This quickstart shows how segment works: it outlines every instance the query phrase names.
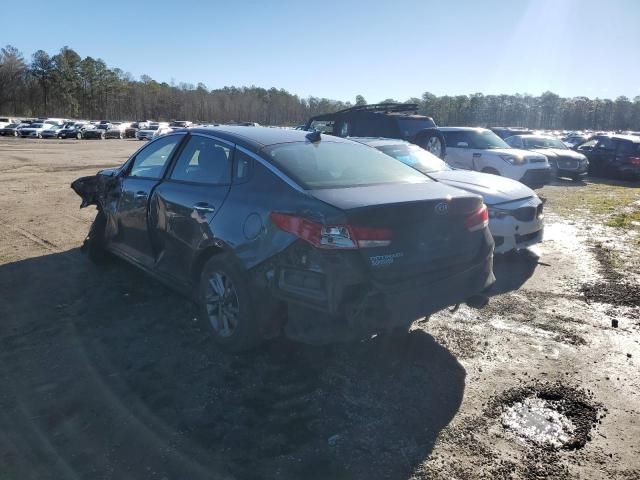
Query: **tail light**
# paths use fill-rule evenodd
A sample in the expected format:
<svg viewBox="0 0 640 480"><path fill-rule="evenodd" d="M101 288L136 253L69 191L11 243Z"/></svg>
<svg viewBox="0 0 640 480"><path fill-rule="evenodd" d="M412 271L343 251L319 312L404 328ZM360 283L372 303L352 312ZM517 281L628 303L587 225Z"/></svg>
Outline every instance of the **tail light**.
<svg viewBox="0 0 640 480"><path fill-rule="evenodd" d="M628 162L631 164L636 165L640 165L640 157L638 156L634 156L636 157L628 157Z"/></svg>
<svg viewBox="0 0 640 480"><path fill-rule="evenodd" d="M329 249L350 249L380 247L391 245L392 232L387 229L354 226L346 224L340 225L325 225L297 216L281 213L272 212L270 216L271 220L276 227L308 242L318 248Z"/></svg>
<svg viewBox="0 0 640 480"><path fill-rule="evenodd" d="M472 232L480 230L488 226L489 217L487 208L485 204L465 219L465 225L468 231Z"/></svg>

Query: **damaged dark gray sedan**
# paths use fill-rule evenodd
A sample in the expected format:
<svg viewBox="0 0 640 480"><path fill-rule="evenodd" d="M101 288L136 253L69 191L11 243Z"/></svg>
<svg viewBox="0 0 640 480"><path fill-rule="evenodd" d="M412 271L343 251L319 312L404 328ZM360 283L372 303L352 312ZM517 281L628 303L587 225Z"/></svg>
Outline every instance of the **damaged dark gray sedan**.
<svg viewBox="0 0 640 480"><path fill-rule="evenodd" d="M74 181L71 188L82 197L82 207L97 205L98 213L85 243L90 257L98 263L114 253L196 300L202 316L212 327L213 339L228 351L241 351L282 333L296 340L316 343L362 338L375 333L406 332L413 321L450 305L466 302L478 306L485 300L481 293L492 284L493 241L487 227L488 215L480 197L441 184L370 147L341 138L300 131L241 126L235 127L195 128L163 136L142 147L120 167Z"/></svg>

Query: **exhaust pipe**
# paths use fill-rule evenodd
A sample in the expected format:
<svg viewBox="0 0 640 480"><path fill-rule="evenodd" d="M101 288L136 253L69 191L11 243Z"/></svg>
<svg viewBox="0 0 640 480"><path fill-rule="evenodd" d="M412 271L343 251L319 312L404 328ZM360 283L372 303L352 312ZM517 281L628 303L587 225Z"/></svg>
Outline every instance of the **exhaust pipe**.
<svg viewBox="0 0 640 480"><path fill-rule="evenodd" d="M472 308L480 309L486 306L489 302L489 297L481 294L477 294L470 297L465 301L466 305Z"/></svg>

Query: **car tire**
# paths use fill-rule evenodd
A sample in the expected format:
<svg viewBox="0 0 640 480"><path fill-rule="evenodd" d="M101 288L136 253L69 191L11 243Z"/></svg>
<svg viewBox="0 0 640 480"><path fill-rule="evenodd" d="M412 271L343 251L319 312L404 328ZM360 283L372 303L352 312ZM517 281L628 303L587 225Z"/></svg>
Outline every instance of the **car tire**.
<svg viewBox="0 0 640 480"><path fill-rule="evenodd" d="M87 252L89 258L94 264L101 265L107 263L109 256L108 252L106 249L105 235L106 223L106 215L100 210L96 216L91 226L83 247Z"/></svg>
<svg viewBox="0 0 640 480"><path fill-rule="evenodd" d="M19 136L19 133L18 132L14 132L14 136L17 137Z"/></svg>
<svg viewBox="0 0 640 480"><path fill-rule="evenodd" d="M124 139L124 136L121 132L119 135L119 139L122 140Z"/></svg>
<svg viewBox="0 0 640 480"><path fill-rule="evenodd" d="M198 300L201 320L211 326L210 330L214 341L220 349L229 352L239 352L251 349L258 345L261 340L258 330L257 319L246 278L243 272L232 262L230 257L224 254L212 256L205 264L201 273L198 294Z"/></svg>
<svg viewBox="0 0 640 480"><path fill-rule="evenodd" d="M103 131L100 135L100 139L103 140L107 139L106 138L106 136L104 132Z"/></svg>
<svg viewBox="0 0 640 480"><path fill-rule="evenodd" d="M446 143L443 134L438 130L425 130L417 135L415 143L422 148L444 160L446 153Z"/></svg>
<svg viewBox="0 0 640 480"><path fill-rule="evenodd" d="M38 139L42 139L42 137L43 139L42 134L38 133L37 136Z"/></svg>
<svg viewBox="0 0 640 480"><path fill-rule="evenodd" d="M496 169L489 167L485 167L487 168L482 169L482 173L486 173L494 175L500 176L500 174Z"/></svg>
<svg viewBox="0 0 640 480"><path fill-rule="evenodd" d="M77 140L81 140L82 138L82 134L81 132L77 132L76 134L76 138Z"/></svg>

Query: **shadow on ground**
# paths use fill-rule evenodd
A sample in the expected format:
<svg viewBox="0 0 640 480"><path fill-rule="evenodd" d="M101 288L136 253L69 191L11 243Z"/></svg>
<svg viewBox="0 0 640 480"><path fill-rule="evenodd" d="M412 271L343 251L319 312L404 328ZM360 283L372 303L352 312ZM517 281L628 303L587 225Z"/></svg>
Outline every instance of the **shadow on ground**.
<svg viewBox="0 0 640 480"><path fill-rule="evenodd" d="M494 296L517 290L524 285L529 278L531 278L539 263L540 258L536 253L528 249L522 250L494 256L494 274L496 278L496 282L489 290L489 295Z"/></svg>
<svg viewBox="0 0 640 480"><path fill-rule="evenodd" d="M206 326L196 319L194 306L121 261L101 270L92 266L77 249L0 266L1 370L4 386L0 401L0 477L5 478L318 478L404 478L430 454L438 434L454 418L464 395L465 371L449 351L420 329L399 341L377 340L326 347L310 347L281 340L271 342L254 352L237 356L221 354L212 346Z"/></svg>

